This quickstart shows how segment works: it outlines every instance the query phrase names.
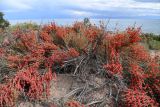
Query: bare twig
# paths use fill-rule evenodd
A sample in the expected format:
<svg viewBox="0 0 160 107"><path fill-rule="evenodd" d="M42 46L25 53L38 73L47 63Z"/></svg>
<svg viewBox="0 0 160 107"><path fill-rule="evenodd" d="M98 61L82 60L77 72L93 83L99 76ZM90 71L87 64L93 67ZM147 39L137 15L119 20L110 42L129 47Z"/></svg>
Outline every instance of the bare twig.
<svg viewBox="0 0 160 107"><path fill-rule="evenodd" d="M78 69L82 63L85 58L86 57L83 57L78 65L77 67L76 65L76 68L74 72L74 74L76 74L78 70Z"/></svg>
<svg viewBox="0 0 160 107"><path fill-rule="evenodd" d="M67 98L77 93L83 89L83 87L79 88L77 88L73 90L64 96L63 98Z"/></svg>
<svg viewBox="0 0 160 107"><path fill-rule="evenodd" d="M103 101L101 100L96 100L98 101L93 101L87 104L86 105L86 106L90 106L94 104L101 103Z"/></svg>

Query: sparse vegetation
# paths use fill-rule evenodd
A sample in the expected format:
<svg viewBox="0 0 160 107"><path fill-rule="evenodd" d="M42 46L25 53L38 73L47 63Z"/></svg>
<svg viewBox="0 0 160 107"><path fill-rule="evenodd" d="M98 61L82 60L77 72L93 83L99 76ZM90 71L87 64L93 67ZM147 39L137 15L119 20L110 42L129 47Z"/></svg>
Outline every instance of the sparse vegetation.
<svg viewBox="0 0 160 107"><path fill-rule="evenodd" d="M24 23L19 23L15 25L12 25L8 28L11 30L22 29L26 30L27 29L38 30L39 29L39 25L35 23L31 22L28 22Z"/></svg>
<svg viewBox="0 0 160 107"><path fill-rule="evenodd" d="M160 35L155 35L151 33L149 34L147 33L142 35L142 39L143 43L145 43L148 47L149 49L154 50L160 50Z"/></svg>

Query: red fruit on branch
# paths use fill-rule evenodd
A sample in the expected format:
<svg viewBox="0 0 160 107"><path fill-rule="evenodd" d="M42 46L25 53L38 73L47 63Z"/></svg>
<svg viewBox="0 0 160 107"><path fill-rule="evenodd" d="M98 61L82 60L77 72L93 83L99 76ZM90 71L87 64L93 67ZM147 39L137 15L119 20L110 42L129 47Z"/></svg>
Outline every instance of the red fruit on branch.
<svg viewBox="0 0 160 107"><path fill-rule="evenodd" d="M46 95L49 96L50 94L50 84L53 78L53 76L51 68L49 66L48 70L49 71L44 74L46 75L44 75L42 80L45 82L46 86ZM56 75L56 74L55 73L55 75Z"/></svg>
<svg viewBox="0 0 160 107"><path fill-rule="evenodd" d="M70 48L67 53L70 57L78 57L79 56L79 52L77 52L74 48Z"/></svg>
<svg viewBox="0 0 160 107"><path fill-rule="evenodd" d="M55 33L57 37L61 38L65 38L65 37L67 34L67 32L65 28L61 27L57 27L56 32L57 33Z"/></svg>
<svg viewBox="0 0 160 107"><path fill-rule="evenodd" d="M11 84L8 84L4 85L0 84L0 107L4 107L4 104L6 106L13 107L14 105L14 103L16 96L14 93L14 91L11 87Z"/></svg>
<svg viewBox="0 0 160 107"><path fill-rule="evenodd" d="M76 101L68 101L66 104L67 107L86 107L84 105Z"/></svg>
<svg viewBox="0 0 160 107"><path fill-rule="evenodd" d="M143 90L143 86L145 77L144 72L141 67L136 64L130 64L130 67L129 72L131 75L131 79L130 88L136 90Z"/></svg>
<svg viewBox="0 0 160 107"><path fill-rule="evenodd" d="M48 77L48 76L47 74L46 78L42 78L42 77L35 68L29 68L27 69L17 73L14 79L13 80L14 87L18 90L26 95L31 99L41 99L43 96L43 94L45 90L49 90L48 88L50 87L45 87L44 89L44 84L50 85L49 84L52 78ZM53 76L50 73L49 71L49 76ZM46 82L46 83L44 82L45 80ZM48 93L47 94L48 96Z"/></svg>
<svg viewBox="0 0 160 107"><path fill-rule="evenodd" d="M129 36L129 40L131 44L132 43L139 42L141 39L139 35L141 34L141 28L127 28L127 30L126 30Z"/></svg>
<svg viewBox="0 0 160 107"><path fill-rule="evenodd" d="M41 32L40 38L46 42L52 42L52 38L51 35L50 35L46 32Z"/></svg>
<svg viewBox="0 0 160 107"><path fill-rule="evenodd" d="M126 90L123 95L122 98L122 99L124 102L124 106L127 107L158 107L159 104L151 98L150 97L146 95L146 93L136 90L132 90L128 89L130 90Z"/></svg>
<svg viewBox="0 0 160 107"><path fill-rule="evenodd" d="M104 68L108 71L113 75L114 73L114 75L117 74L121 75L122 73L122 69L123 71L122 65L118 62L114 62L116 63L111 63L104 65Z"/></svg>

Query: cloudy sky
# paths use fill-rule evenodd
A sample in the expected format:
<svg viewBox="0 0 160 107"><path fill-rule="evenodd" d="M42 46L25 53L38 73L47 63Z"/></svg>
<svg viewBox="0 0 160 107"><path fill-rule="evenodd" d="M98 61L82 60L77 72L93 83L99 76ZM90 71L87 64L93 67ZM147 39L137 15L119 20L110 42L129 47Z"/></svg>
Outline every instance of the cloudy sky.
<svg viewBox="0 0 160 107"><path fill-rule="evenodd" d="M93 18L143 18L156 19L160 19L160 0L0 0L0 11L4 12L7 19L30 19L59 18L82 18L86 17Z"/></svg>

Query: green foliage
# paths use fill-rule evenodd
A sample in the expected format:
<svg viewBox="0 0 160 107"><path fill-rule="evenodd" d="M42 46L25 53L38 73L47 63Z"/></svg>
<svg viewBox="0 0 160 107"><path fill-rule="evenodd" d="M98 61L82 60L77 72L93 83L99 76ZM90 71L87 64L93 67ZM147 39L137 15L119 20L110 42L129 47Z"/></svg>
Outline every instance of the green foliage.
<svg viewBox="0 0 160 107"><path fill-rule="evenodd" d="M91 23L89 18L84 18L83 22L85 26L91 26Z"/></svg>
<svg viewBox="0 0 160 107"><path fill-rule="evenodd" d="M4 37L0 35L0 43L2 43L2 42L4 38Z"/></svg>
<svg viewBox="0 0 160 107"><path fill-rule="evenodd" d="M0 28L4 29L5 28L9 26L9 22L7 21L3 18L4 15L1 11L0 13Z"/></svg>
<svg viewBox="0 0 160 107"><path fill-rule="evenodd" d="M152 33L146 33L145 36L147 39L155 40L160 41L160 35L156 35Z"/></svg>

